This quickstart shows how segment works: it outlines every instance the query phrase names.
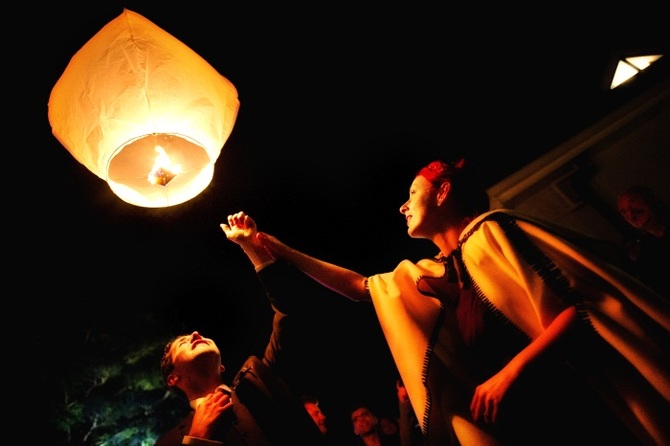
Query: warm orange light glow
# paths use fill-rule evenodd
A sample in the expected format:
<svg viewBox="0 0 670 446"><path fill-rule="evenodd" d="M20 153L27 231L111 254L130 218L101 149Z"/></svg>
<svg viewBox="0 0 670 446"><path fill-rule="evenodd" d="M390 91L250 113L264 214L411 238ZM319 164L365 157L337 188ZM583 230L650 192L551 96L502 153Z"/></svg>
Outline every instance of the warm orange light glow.
<svg viewBox="0 0 670 446"><path fill-rule="evenodd" d="M238 93L232 84L190 48L142 16L126 9L121 15L106 25L75 54L52 90L49 100L49 119L54 135L75 158L107 183L115 194L128 203L146 207L164 207L180 204L196 196L209 185L213 177L215 163L233 128L239 107ZM156 157L157 146L164 152Z"/></svg>
<svg viewBox="0 0 670 446"><path fill-rule="evenodd" d="M155 149L157 154L153 167L147 179L153 185L158 184L165 187L173 178L181 172L181 166L172 164L169 157L165 151L161 146L157 145Z"/></svg>

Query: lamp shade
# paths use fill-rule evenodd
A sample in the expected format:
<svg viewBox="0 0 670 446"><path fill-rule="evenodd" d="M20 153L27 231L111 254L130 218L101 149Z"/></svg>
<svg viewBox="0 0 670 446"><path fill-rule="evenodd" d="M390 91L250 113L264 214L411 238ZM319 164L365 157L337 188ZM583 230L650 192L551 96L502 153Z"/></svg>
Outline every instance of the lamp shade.
<svg viewBox="0 0 670 446"><path fill-rule="evenodd" d="M51 92L48 105L48 117L54 136L76 159L108 184L115 194L130 204L146 207L165 207L183 203L203 191L212 181L215 163L233 128L240 107L236 88L201 57L177 39L137 13L125 9L121 15L107 24L84 45L72 58Z"/></svg>

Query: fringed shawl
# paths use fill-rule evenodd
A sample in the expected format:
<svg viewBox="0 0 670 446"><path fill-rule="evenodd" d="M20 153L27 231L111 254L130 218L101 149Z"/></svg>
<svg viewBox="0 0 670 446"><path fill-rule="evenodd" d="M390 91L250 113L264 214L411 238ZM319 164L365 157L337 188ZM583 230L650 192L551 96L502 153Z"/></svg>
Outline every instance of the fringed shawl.
<svg viewBox="0 0 670 446"><path fill-rule="evenodd" d="M468 405L475 383L470 374L463 342L457 328L456 318L452 306L444 305L444 299L454 298L460 291L455 277L445 277L455 273L447 258L437 259L423 259L415 264L407 260L403 261L391 272L373 276L368 279L368 287L379 320L399 372L406 387L414 410L428 444L443 445L457 444L498 445L497 441L469 420Z"/></svg>
<svg viewBox="0 0 670 446"><path fill-rule="evenodd" d="M579 352L569 359L571 365L592 383L620 417L643 442L651 444L670 444L668 416L670 412L670 308L667 300L653 292L627 274L574 244L559 230L508 211L496 210L480 216L462 232L460 247L455 254L462 261L478 297L531 338L535 339L560 312L574 304L593 337L599 351ZM469 382L465 348L455 325L454 316L435 296L420 287L423 277L445 277L445 264L435 259L424 259L415 263L402 261L394 271L369 277L368 286L383 331L418 418L429 440L447 441L448 431L455 435L459 444L497 444L469 420L466 410L470 401L463 402L463 389L470 396L475 384ZM446 393L454 398L434 397Z"/></svg>

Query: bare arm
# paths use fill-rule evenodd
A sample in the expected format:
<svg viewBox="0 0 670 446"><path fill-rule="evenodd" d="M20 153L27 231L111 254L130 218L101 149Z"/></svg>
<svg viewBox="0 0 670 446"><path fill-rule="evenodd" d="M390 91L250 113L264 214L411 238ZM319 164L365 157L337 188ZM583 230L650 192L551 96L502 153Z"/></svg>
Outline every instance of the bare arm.
<svg viewBox="0 0 670 446"><path fill-rule="evenodd" d="M316 281L329 289L342 295L354 301L370 301L370 298L365 288L365 283L366 277L354 271L315 258L294 249L286 245L273 236L259 231L258 239L272 255L281 258L295 266Z"/></svg>
<svg viewBox="0 0 670 446"><path fill-rule="evenodd" d="M574 307L569 307L561 312L547 327L544 331L526 347L510 360L510 362L497 373L476 388L470 409L475 422L483 417L486 422L495 422L498 416L499 407L507 391L515 380L519 378L523 371L532 363L537 361L569 336L573 328L579 323L577 311Z"/></svg>

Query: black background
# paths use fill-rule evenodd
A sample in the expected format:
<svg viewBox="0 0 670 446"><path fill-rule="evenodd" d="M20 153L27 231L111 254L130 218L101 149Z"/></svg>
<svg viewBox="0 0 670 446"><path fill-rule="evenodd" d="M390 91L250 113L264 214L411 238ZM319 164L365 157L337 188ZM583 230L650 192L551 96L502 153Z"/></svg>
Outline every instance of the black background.
<svg viewBox="0 0 670 446"><path fill-rule="evenodd" d="M640 48L661 48L668 40L665 12L644 9L587 14L581 9L546 10L430 7L417 4L315 4L301 7L285 4L239 6L235 3L108 1L79 6L53 3L38 11L44 23L33 26L28 14L18 14L23 31L14 37L22 51L13 70L22 99L10 126L29 125L13 146L20 155L12 171L20 180L6 199L12 203L10 243L20 245L13 258L19 282L16 291L22 320L31 334L29 377L63 373L84 362L82 345L92 338L118 338L120 345L196 330L218 342L229 371L236 370L247 355L264 344L270 316L252 266L237 246L227 241L219 226L228 214L243 210L257 220L259 228L308 253L367 275L390 270L401 260L435 254L429 242L409 239L399 209L416 170L432 159L466 155L478 163L491 186L628 101L630 92L609 92L603 88L608 70L619 53ZM236 124L217 161L213 181L203 193L182 205L159 209L140 208L120 201L103 181L77 162L52 135L47 115L49 93L71 58L99 29L122 13L124 7L145 16L194 50L237 87L241 104ZM347 301L315 287L308 292L320 304L304 324L304 348L297 356L305 390L319 395L332 419L340 416L349 400L369 397L386 406L395 405L395 369L371 306ZM123 357L123 347L100 354Z"/></svg>

